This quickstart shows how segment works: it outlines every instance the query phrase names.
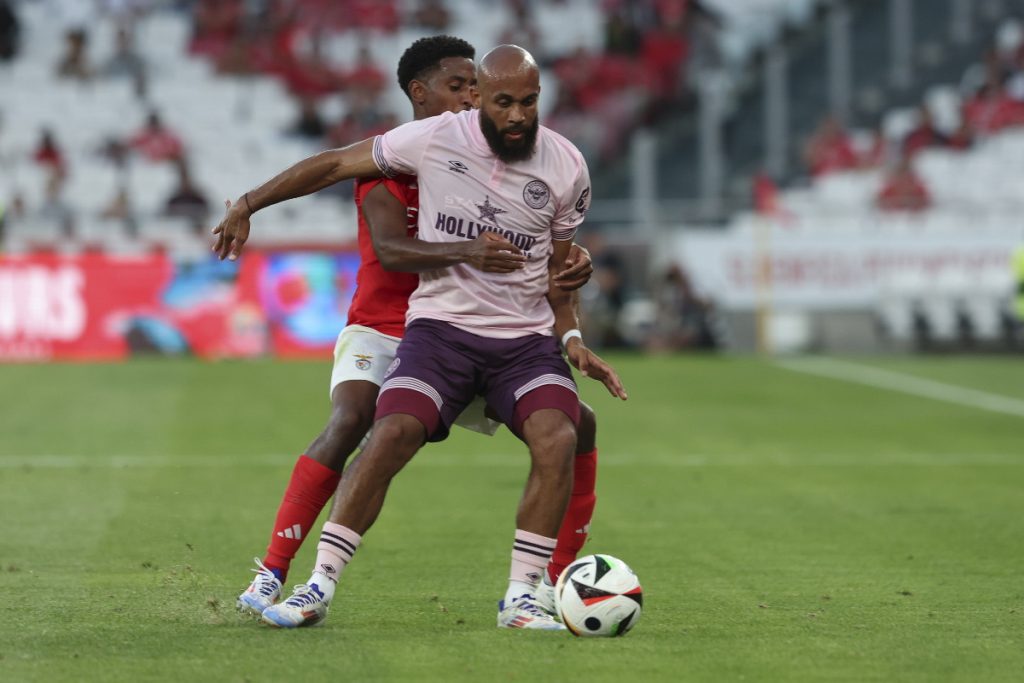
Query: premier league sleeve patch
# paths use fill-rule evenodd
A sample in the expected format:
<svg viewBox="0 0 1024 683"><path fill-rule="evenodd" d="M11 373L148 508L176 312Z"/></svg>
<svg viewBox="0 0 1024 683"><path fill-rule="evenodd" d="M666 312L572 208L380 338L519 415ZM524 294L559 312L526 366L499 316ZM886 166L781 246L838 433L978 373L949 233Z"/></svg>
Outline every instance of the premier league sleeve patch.
<svg viewBox="0 0 1024 683"><path fill-rule="evenodd" d="M540 210L548 204L550 197L550 192L548 186L542 180L533 180L524 187L523 196L527 205L534 209Z"/></svg>

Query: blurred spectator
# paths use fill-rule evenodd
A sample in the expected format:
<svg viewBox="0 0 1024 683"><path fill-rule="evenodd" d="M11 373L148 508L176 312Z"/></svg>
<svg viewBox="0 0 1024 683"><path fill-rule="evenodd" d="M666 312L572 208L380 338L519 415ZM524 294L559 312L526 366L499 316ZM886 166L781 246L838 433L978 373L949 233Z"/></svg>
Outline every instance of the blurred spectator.
<svg viewBox="0 0 1024 683"><path fill-rule="evenodd" d="M351 27L369 29L390 33L396 32L400 25L398 11L395 0L347 0L347 11Z"/></svg>
<svg viewBox="0 0 1024 683"><path fill-rule="evenodd" d="M56 171L51 173L47 179L43 201L36 212L36 218L43 224L57 227L63 237L71 238L74 231L74 214L62 197L64 181L63 175Z"/></svg>
<svg viewBox="0 0 1024 683"><path fill-rule="evenodd" d="M387 83L386 77L382 70L377 66L369 49L365 44L359 48L355 66L346 76L346 81L349 91L357 95L366 94L375 97L382 92Z"/></svg>
<svg viewBox="0 0 1024 683"><path fill-rule="evenodd" d="M643 35L636 20L637 10L639 3L622 3L609 9L606 19L605 28L605 51L612 54L635 55L639 50Z"/></svg>
<svg viewBox="0 0 1024 683"><path fill-rule="evenodd" d="M98 155L102 158L112 163L116 168L123 169L127 164L130 155L131 149L128 143L112 136L105 139L101 144L97 151Z"/></svg>
<svg viewBox="0 0 1024 683"><path fill-rule="evenodd" d="M281 42L276 43L274 62L269 64L263 59L257 60L258 64L262 63L265 69L282 77L292 93L300 97L317 98L335 93L345 86L346 78L323 57L323 35L318 30L308 43L308 53L297 56L289 43ZM379 80L375 86L378 91L383 88L384 81L383 74L376 70Z"/></svg>
<svg viewBox="0 0 1024 683"><path fill-rule="evenodd" d="M14 225L24 219L26 212L24 197L21 193L15 192L11 197L10 201L5 204L0 197L0 251L3 247L3 241L7 231Z"/></svg>
<svg viewBox="0 0 1024 683"><path fill-rule="evenodd" d="M787 216L780 202L778 185L768 173L761 171L754 176L752 189L755 211L761 215L776 217Z"/></svg>
<svg viewBox="0 0 1024 683"><path fill-rule="evenodd" d="M189 50L192 54L208 56L217 61L241 32L245 8L243 0L198 0L193 7L193 32L189 45Z"/></svg>
<svg viewBox="0 0 1024 683"><path fill-rule="evenodd" d="M973 130L979 133L993 133L1007 127L1024 124L1024 103L1016 101L1008 96L1001 82L993 76L978 92L975 96L964 105L963 117Z"/></svg>
<svg viewBox="0 0 1024 683"><path fill-rule="evenodd" d="M171 161L180 159L183 153L183 146L179 137L164 126L157 112L153 111L148 115L146 125L128 140L129 146L151 162Z"/></svg>
<svg viewBox="0 0 1024 683"><path fill-rule="evenodd" d="M164 214L168 216L181 217L190 220L197 231L203 228L209 212L209 203L205 196L194 184L184 159L178 159L176 163L178 174L178 185L165 202Z"/></svg>
<svg viewBox="0 0 1024 683"><path fill-rule="evenodd" d="M300 109L298 119L288 128L287 133L293 135L309 139L320 139L327 133L327 127L320 114L315 101L309 97L299 99Z"/></svg>
<svg viewBox="0 0 1024 683"><path fill-rule="evenodd" d="M914 156L918 151L930 147L947 145L948 139L935 126L931 113L927 107L922 106L919 110L919 116L917 125L906 136L903 141L903 152L908 158Z"/></svg>
<svg viewBox="0 0 1024 683"><path fill-rule="evenodd" d="M331 127L328 133L328 142L333 146L343 146L368 137L385 132L396 125L396 120L394 116L380 110L378 100L374 97L365 93L354 93L350 96L348 111L341 121Z"/></svg>
<svg viewBox="0 0 1024 683"><path fill-rule="evenodd" d="M591 284L583 294L585 301L584 314L588 340L592 340L595 347L623 347L627 345L620 328L620 319L627 297L625 262L617 252L607 247L603 237L598 233L588 233L585 246L590 251L594 266L594 275Z"/></svg>
<svg viewBox="0 0 1024 683"><path fill-rule="evenodd" d="M128 28L122 27L117 31L113 54L104 65L101 71L102 75L109 77L128 77L135 83L144 82L146 75L146 65L145 61L135 48L134 35Z"/></svg>
<svg viewBox="0 0 1024 683"><path fill-rule="evenodd" d="M448 28L451 22L450 14L443 0L422 0L413 14L413 25L437 33L444 33Z"/></svg>
<svg viewBox="0 0 1024 683"><path fill-rule="evenodd" d="M100 213L100 217L107 220L121 221L129 235L134 236L138 235L138 228L137 219L126 187L121 187L116 194Z"/></svg>
<svg viewBox="0 0 1024 683"><path fill-rule="evenodd" d="M18 51L20 35L20 24L17 14L11 4L10 0L0 0L0 62L9 61L15 57Z"/></svg>
<svg viewBox="0 0 1024 683"><path fill-rule="evenodd" d="M876 204L879 209L886 211L921 211L930 208L932 201L929 191L921 179L917 176L912 167L909 159L903 158L890 173L883 183L883 185L876 198Z"/></svg>
<svg viewBox="0 0 1024 683"><path fill-rule="evenodd" d="M63 175L66 170L66 164L64 155L56 141L52 130L45 128L41 130L40 138L33 155L34 161L43 166L48 167L57 175Z"/></svg>
<svg viewBox="0 0 1024 683"><path fill-rule="evenodd" d="M818 129L811 137L806 144L804 152L804 160L812 175L819 176L832 172L857 168L860 163L849 136L835 117L829 116L820 124Z"/></svg>
<svg viewBox="0 0 1024 683"><path fill-rule="evenodd" d="M57 64L57 73L59 77L85 81L91 79L93 75L93 70L89 63L86 50L88 41L88 35L85 29L70 29L66 34L66 51Z"/></svg>
<svg viewBox="0 0 1024 683"><path fill-rule="evenodd" d="M858 159L860 168L880 168L886 164L890 150L890 145L880 125L875 128L862 140L859 149L852 138L850 143L854 145L854 152Z"/></svg>
<svg viewBox="0 0 1024 683"><path fill-rule="evenodd" d="M710 302L696 294L686 273L679 265L673 264L666 272L655 293L656 310L654 326L646 348L651 351L676 351L686 349L712 350L720 345L713 321L713 307Z"/></svg>
<svg viewBox="0 0 1024 683"><path fill-rule="evenodd" d="M650 81L649 88L654 102L668 105L678 100L681 93L683 66L688 54L688 43L684 35L682 14L673 13L647 32L642 39L641 58L645 75Z"/></svg>
<svg viewBox="0 0 1024 683"><path fill-rule="evenodd" d="M953 133L948 137L947 144L950 148L958 150L966 150L973 146L975 137L975 133L970 123L965 118Z"/></svg>
<svg viewBox="0 0 1024 683"><path fill-rule="evenodd" d="M500 34L498 40L498 44L512 44L520 46L534 54L539 61L543 61L543 55L540 50L541 46L539 32L532 13L532 6L529 0L506 0L511 12L511 21Z"/></svg>

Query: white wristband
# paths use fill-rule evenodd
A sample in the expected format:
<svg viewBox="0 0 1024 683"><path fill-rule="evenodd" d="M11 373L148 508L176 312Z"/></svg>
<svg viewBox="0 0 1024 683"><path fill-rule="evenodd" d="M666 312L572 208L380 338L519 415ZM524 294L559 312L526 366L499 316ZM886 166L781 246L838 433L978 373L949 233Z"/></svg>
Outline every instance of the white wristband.
<svg viewBox="0 0 1024 683"><path fill-rule="evenodd" d="M562 336L561 341L562 348L565 349L569 340L573 338L579 338L582 344L582 332L578 329L571 329Z"/></svg>

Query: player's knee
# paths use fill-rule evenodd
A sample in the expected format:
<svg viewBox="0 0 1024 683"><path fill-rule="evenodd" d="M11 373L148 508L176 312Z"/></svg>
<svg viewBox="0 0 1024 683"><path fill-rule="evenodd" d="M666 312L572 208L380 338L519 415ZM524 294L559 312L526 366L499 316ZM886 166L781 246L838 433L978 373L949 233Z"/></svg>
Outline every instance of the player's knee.
<svg viewBox="0 0 1024 683"><path fill-rule="evenodd" d="M410 451L414 452L422 445L425 439L425 428L419 420L409 415L401 414L392 414L384 417L374 424L374 430L372 439L382 447L397 451Z"/></svg>
<svg viewBox="0 0 1024 683"><path fill-rule="evenodd" d="M369 409L359 406L347 406L343 409L339 407L332 411L327 430L331 441L339 443L352 442L359 442L373 424L373 414L372 405Z"/></svg>
<svg viewBox="0 0 1024 683"><path fill-rule="evenodd" d="M580 419L577 431L576 454L584 454L589 453L596 448L596 415L591 407L581 401L580 404Z"/></svg>
<svg viewBox="0 0 1024 683"><path fill-rule="evenodd" d="M577 436L576 429L571 420L562 411L548 410L536 413L530 417L524 427L525 434L536 464L543 466L551 466L561 469L569 462L576 448Z"/></svg>

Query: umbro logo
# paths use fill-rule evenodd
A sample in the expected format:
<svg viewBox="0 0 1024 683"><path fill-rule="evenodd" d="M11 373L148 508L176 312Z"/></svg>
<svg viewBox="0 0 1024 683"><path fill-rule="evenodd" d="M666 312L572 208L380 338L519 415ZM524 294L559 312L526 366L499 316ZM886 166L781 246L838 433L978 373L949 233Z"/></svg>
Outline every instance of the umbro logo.
<svg viewBox="0 0 1024 683"><path fill-rule="evenodd" d="M465 174L468 170L468 166L461 161L453 160L448 161L450 167L449 170L461 174Z"/></svg>
<svg viewBox="0 0 1024 683"><path fill-rule="evenodd" d="M300 540L302 537L302 532L300 524L295 524L290 527L276 533L277 536L290 539Z"/></svg>

